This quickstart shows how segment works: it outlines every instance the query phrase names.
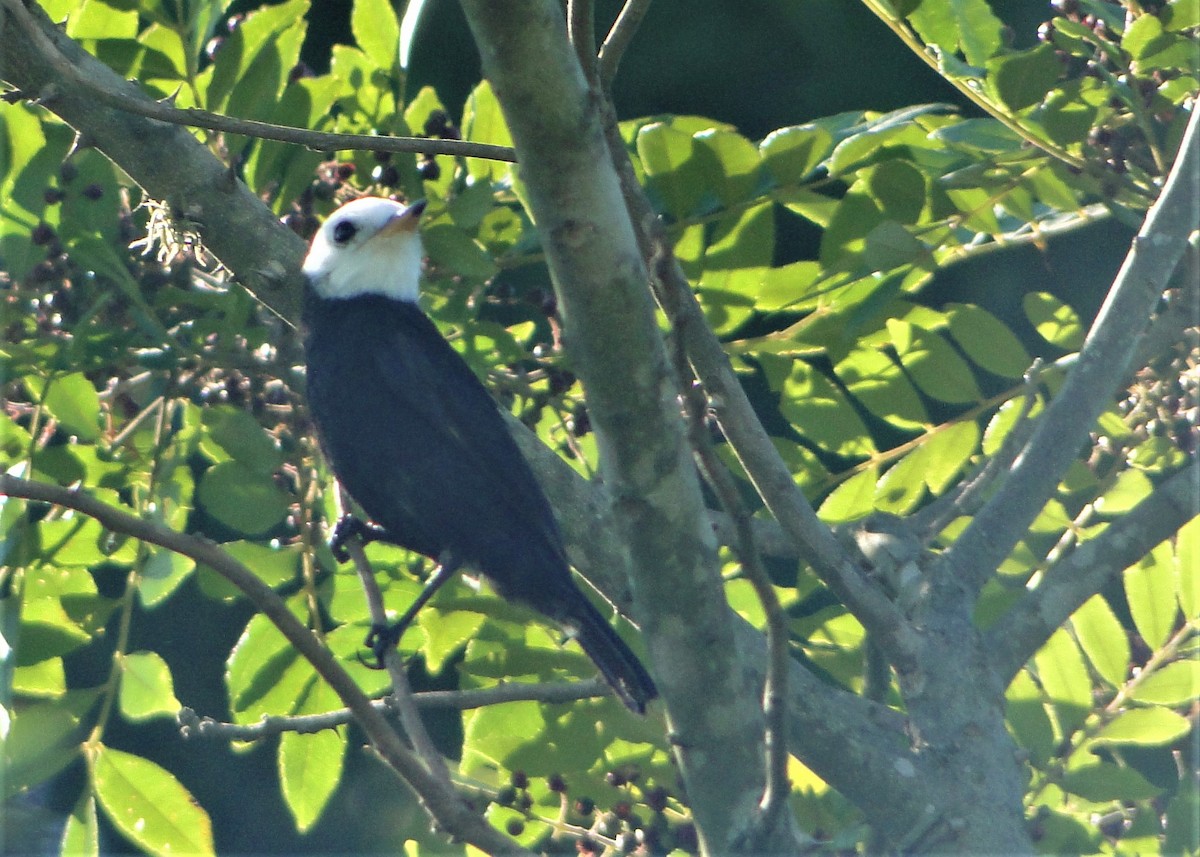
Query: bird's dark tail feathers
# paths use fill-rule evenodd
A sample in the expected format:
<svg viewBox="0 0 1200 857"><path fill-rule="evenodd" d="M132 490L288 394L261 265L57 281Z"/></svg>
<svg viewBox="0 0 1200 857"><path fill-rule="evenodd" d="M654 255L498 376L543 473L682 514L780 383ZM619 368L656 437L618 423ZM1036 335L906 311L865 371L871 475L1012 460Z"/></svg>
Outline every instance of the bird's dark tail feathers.
<svg viewBox="0 0 1200 857"><path fill-rule="evenodd" d="M657 688L644 666L595 607L581 594L565 622L585 652L595 664L621 700L630 710L640 714L644 713L647 703L658 696Z"/></svg>

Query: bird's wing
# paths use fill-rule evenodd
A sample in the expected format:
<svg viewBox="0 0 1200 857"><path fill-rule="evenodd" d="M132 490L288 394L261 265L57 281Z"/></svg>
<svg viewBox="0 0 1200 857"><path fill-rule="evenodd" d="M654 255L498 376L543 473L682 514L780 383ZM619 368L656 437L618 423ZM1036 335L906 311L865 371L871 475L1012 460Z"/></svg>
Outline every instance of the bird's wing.
<svg viewBox="0 0 1200 857"><path fill-rule="evenodd" d="M358 353L370 356L361 369L368 387L376 389L373 405L377 412L367 442L375 451L374 462L366 466L373 472L356 474L355 485L343 476L347 488L371 516L390 529L390 518L411 529L419 530L423 540L453 549L466 561L480 563L493 576L506 576L496 565L509 563L519 556L561 552L555 522L541 489L511 437L494 400L466 364L419 308L410 304L393 304L394 311L382 326L364 321L370 339Z"/></svg>

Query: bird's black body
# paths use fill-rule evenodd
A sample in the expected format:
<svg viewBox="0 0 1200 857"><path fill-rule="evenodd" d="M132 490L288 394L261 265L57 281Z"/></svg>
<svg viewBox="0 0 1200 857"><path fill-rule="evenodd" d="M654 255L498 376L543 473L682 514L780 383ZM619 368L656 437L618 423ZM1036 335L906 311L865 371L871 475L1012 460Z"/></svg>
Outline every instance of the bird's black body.
<svg viewBox="0 0 1200 857"><path fill-rule="evenodd" d="M475 375L415 303L375 293L325 299L309 289L305 310L308 399L324 452L338 480L391 541L429 557L472 566L486 576L502 596L525 603L563 625L575 637L630 709L641 711L657 691L645 669L573 582L554 516L537 481L506 428L498 407Z"/></svg>

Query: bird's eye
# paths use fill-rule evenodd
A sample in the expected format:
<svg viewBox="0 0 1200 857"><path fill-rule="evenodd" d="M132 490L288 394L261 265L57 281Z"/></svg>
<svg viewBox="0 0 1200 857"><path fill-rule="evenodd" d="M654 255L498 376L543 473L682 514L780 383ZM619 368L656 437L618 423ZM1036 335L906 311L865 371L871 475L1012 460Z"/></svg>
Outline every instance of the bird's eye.
<svg viewBox="0 0 1200 857"><path fill-rule="evenodd" d="M357 232L357 227L351 220L343 220L336 224L333 231L333 239L338 245L343 245L351 241Z"/></svg>

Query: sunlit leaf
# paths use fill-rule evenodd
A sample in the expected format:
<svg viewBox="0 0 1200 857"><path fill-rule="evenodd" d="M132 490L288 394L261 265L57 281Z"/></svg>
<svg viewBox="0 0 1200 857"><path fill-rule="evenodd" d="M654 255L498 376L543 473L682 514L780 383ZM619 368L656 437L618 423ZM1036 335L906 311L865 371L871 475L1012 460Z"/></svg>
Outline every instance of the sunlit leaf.
<svg viewBox="0 0 1200 857"><path fill-rule="evenodd" d="M174 694L173 683L169 667L160 655L151 651L129 653L122 658L119 703L122 714L127 718L135 721L149 719L158 716L174 717L182 707Z"/></svg>
<svg viewBox="0 0 1200 857"><path fill-rule="evenodd" d="M1090 599L1071 616L1071 623L1081 647L1098 673L1114 688L1123 687L1129 668L1130 648L1127 636L1119 621L1103 597L1097 594Z"/></svg>
<svg viewBox="0 0 1200 857"><path fill-rule="evenodd" d="M1157 649L1165 643L1173 629L1178 610L1175 594L1173 567L1169 546L1164 542L1124 572L1123 578L1126 597L1136 626L1143 639L1152 649Z"/></svg>
<svg viewBox="0 0 1200 857"><path fill-rule="evenodd" d="M215 853L210 819L207 813L171 773L148 759L98 744L92 751L91 761L92 779L96 796L109 821L128 839L151 853L174 853L210 855Z"/></svg>
<svg viewBox="0 0 1200 857"><path fill-rule="evenodd" d="M1129 710L1119 715L1100 730L1095 739L1097 743L1104 743L1146 746L1162 746L1170 743L1188 733L1191 727L1188 719L1168 709L1155 707Z"/></svg>

